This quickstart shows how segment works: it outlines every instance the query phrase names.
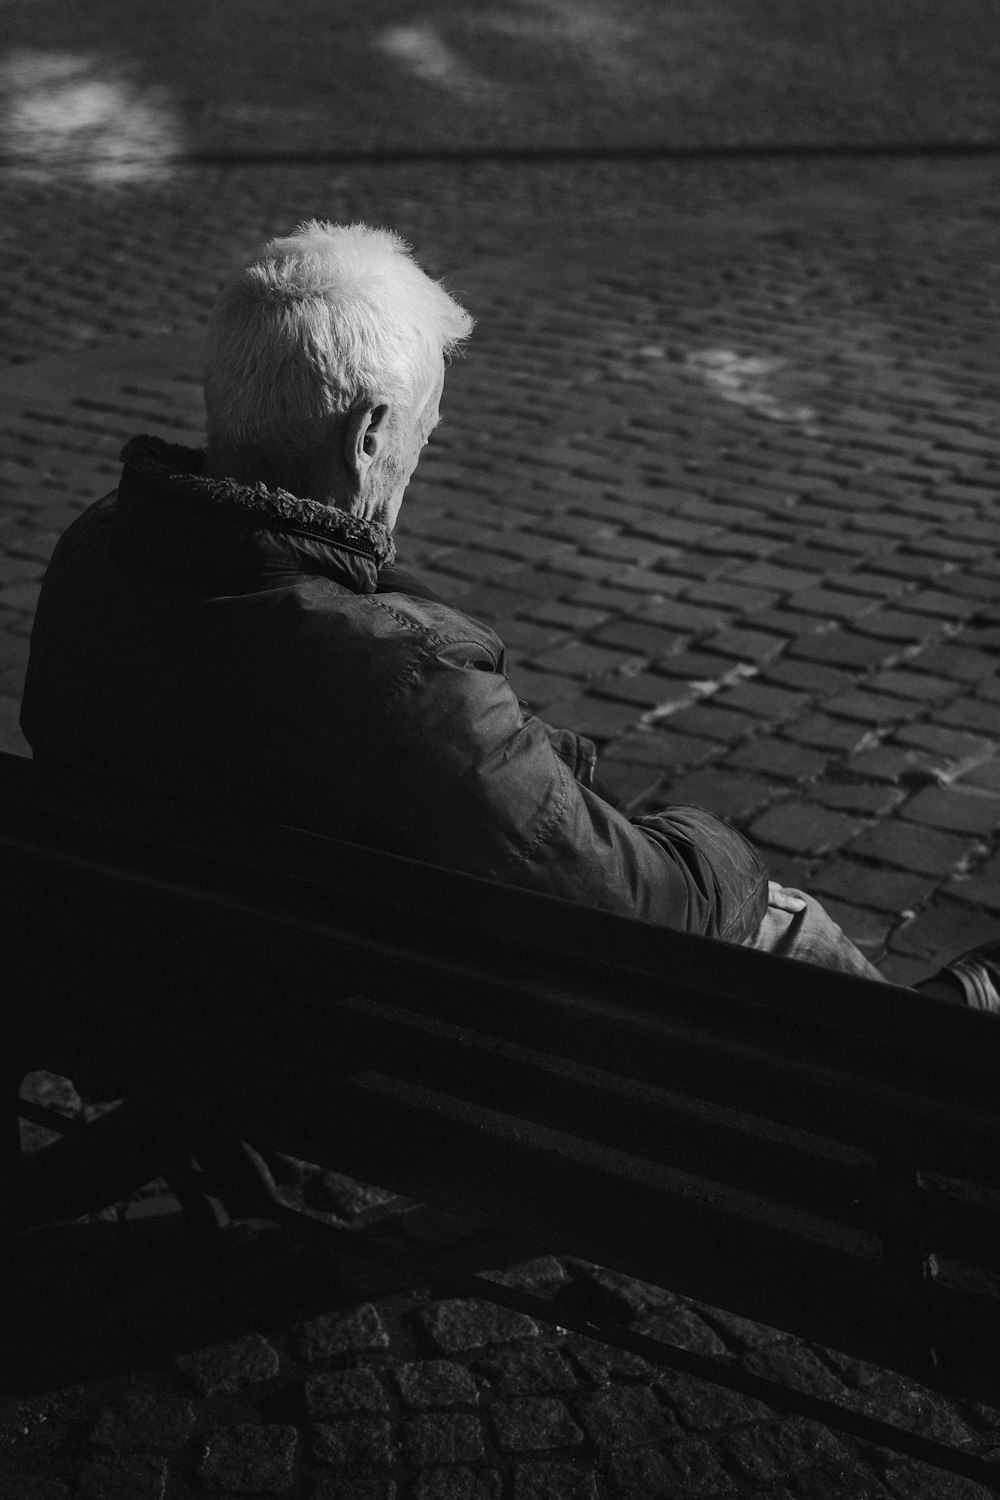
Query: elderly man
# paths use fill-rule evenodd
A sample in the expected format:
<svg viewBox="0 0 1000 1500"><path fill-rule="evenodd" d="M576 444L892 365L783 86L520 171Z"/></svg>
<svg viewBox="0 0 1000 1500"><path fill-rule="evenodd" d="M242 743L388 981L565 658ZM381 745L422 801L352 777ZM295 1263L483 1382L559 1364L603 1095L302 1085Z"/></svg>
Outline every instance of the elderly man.
<svg viewBox="0 0 1000 1500"><path fill-rule="evenodd" d="M758 853L734 830L702 809L675 806L628 821L593 789L594 746L570 730L554 730L523 711L504 675L504 645L488 627L442 602L396 565L392 533L409 479L439 418L445 360L472 332L471 317L415 264L401 240L387 231L311 223L267 245L224 288L210 322L205 380L208 444L203 453L142 436L126 445L121 484L71 526L55 551L39 602L22 716L24 732L38 758L94 769L168 794L225 806L683 930L768 948L877 978L876 972L811 898L770 886Z"/></svg>

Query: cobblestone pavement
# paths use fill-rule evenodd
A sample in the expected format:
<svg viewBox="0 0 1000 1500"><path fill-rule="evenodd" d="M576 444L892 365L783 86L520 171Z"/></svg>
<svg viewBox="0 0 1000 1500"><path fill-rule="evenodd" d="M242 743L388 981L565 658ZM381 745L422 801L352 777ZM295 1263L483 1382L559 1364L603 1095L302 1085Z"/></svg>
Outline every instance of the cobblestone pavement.
<svg viewBox="0 0 1000 1500"><path fill-rule="evenodd" d="M39 36L36 6L4 5L11 48L0 78L8 131L0 433L0 707L4 746L24 750L15 721L34 600L55 537L85 504L114 485L120 444L137 429L199 441L199 326L225 264L260 238L312 215L394 223L479 319L469 353L449 372L444 418L404 507L400 533L408 558L458 604L497 623L518 692L551 721L576 724L602 742L602 775L635 810L668 799L700 802L749 831L780 879L814 890L886 973L904 983L996 930L1000 917L1000 743L998 179L995 155L864 154L864 146L987 140L997 130L995 4L840 6L736 4L601 7L539 0L474 13L456 0L411 14L382 3L362 23L337 10L337 52L316 7L299 4L293 40L268 7L175 7L111 45L101 4L65 11L58 50ZM756 1495L768 1500L981 1495L983 1491L565 1334L354 1270L274 1233L235 1230L209 1259L172 1233L168 1201L154 1195L128 1210L136 1226L125 1249L105 1218L22 1251L5 1332L0 1496L7 1500L107 1500L221 1494L440 1500ZM993 1407L936 1399L909 1382L554 1254L496 1241L335 1176L309 1171L297 1190L345 1224L377 1220L399 1238L460 1246L468 1259L545 1294L987 1453L1000 1449ZM75 1094L50 1077L36 1086L78 1112ZM394 109L374 108L374 84L390 79ZM806 151L822 141L857 146L858 155ZM724 58L711 40L721 26L734 41Z"/></svg>

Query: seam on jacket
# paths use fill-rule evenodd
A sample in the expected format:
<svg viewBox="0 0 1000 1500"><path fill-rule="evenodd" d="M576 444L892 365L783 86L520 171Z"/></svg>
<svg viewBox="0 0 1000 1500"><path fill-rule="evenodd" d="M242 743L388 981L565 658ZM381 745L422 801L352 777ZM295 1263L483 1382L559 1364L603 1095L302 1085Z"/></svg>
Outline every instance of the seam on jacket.
<svg viewBox="0 0 1000 1500"><path fill-rule="evenodd" d="M374 595L366 595L371 604L383 610L406 627L409 631L421 637L421 645L423 649L429 651L438 646L466 645L479 647L488 653L493 661L493 653L485 643L467 634L444 635L424 625L414 621L385 603L383 599Z"/></svg>
<svg viewBox="0 0 1000 1500"><path fill-rule="evenodd" d="M376 727L392 713L396 706L400 695L406 687L416 683L425 667L436 660L434 653L429 649L426 640L417 640L414 653L403 663L398 672L386 688L381 709L371 717L368 737L369 743L377 742ZM411 622L399 617L416 636L419 628Z"/></svg>
<svg viewBox="0 0 1000 1500"><path fill-rule="evenodd" d="M369 741L374 737L374 727L392 711L400 693L407 685L416 681L423 665L421 654L416 654L405 661L385 691L383 705L380 712L376 713L371 720L372 730L369 734Z"/></svg>
<svg viewBox="0 0 1000 1500"><path fill-rule="evenodd" d="M756 902L760 887L760 881L766 881L765 877L761 876L751 892L745 897L739 908L738 912L734 914L726 925L725 929L720 932L720 937L724 940L728 940L728 936L738 924L740 924L748 908Z"/></svg>
<svg viewBox="0 0 1000 1500"><path fill-rule="evenodd" d="M385 702L381 711L370 722L369 741L377 741L377 725L391 713L403 689L411 683L416 682L422 670L429 661L432 665L437 659L426 636L434 637L432 632L427 632L416 653L402 667L386 691ZM551 813L526 846L509 856L509 866L514 868L530 859L551 832L566 805L572 787L575 783L566 765L556 755L556 762L561 782L561 792ZM418 626L385 605L381 604L392 616L399 618L415 633L419 630Z"/></svg>
<svg viewBox="0 0 1000 1500"><path fill-rule="evenodd" d="M561 793L550 815L536 832L530 842L515 858L514 863L523 863L532 857L541 845L551 834L566 805L570 792L571 785L575 785L568 769L557 756L556 761L562 785Z"/></svg>

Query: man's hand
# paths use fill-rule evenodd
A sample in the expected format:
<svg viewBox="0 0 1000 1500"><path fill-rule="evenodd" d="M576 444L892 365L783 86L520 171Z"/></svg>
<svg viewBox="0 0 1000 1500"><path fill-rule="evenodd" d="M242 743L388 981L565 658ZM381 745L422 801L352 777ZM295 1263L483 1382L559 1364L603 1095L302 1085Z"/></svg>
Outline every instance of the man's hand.
<svg viewBox="0 0 1000 1500"><path fill-rule="evenodd" d="M796 913L805 909L806 903L801 897L786 889L776 882L768 881L768 906L792 913Z"/></svg>

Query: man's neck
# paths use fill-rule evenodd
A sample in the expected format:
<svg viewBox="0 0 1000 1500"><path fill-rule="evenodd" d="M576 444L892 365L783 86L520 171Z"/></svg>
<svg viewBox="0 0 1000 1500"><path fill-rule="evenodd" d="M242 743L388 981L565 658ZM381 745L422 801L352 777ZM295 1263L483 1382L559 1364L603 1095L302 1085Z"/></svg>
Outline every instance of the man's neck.
<svg viewBox="0 0 1000 1500"><path fill-rule="evenodd" d="M363 507L351 501L351 476L345 472L338 474L329 452L324 449L305 457L283 454L273 455L209 446L206 451L201 473L203 478L235 481L248 487L262 485L271 490L282 490L302 499L306 499L353 514L363 514Z"/></svg>
<svg viewBox="0 0 1000 1500"><path fill-rule="evenodd" d="M274 458L209 448L206 452L201 474L206 479L229 480L248 487L262 485L271 491L282 490L303 499L311 499L327 505L335 505L333 496L323 492L327 487L316 483L308 465L287 457Z"/></svg>

